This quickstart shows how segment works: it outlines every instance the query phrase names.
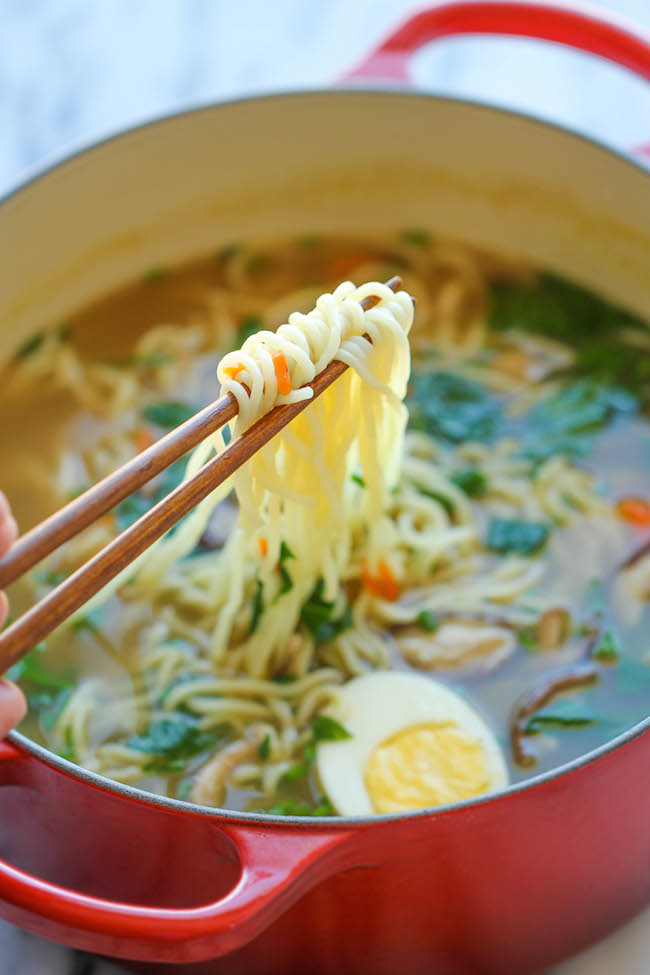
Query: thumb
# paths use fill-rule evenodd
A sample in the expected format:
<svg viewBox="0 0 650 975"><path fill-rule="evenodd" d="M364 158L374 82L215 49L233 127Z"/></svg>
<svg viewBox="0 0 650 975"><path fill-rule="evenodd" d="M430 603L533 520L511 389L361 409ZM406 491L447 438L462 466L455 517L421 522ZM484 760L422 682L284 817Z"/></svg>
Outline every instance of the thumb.
<svg viewBox="0 0 650 975"><path fill-rule="evenodd" d="M25 715L27 708L25 699L23 693L17 686L10 682L5 680L0 680L0 739L4 737L8 731L20 722Z"/></svg>

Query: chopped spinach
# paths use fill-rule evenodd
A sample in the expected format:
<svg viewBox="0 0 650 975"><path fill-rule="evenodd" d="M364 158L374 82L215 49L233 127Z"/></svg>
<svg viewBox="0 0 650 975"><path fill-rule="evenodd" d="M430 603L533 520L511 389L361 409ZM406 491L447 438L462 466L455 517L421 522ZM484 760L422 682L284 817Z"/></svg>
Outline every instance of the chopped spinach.
<svg viewBox="0 0 650 975"><path fill-rule="evenodd" d="M68 686L56 692L42 692L27 695L28 704L30 709L39 713L43 730L47 733L51 733L75 690L74 686Z"/></svg>
<svg viewBox="0 0 650 975"><path fill-rule="evenodd" d="M188 801L192 786L191 780L186 780L179 785L176 796L178 800L184 801Z"/></svg>
<svg viewBox="0 0 650 975"><path fill-rule="evenodd" d="M499 430L502 418L502 406L498 399L480 384L455 374L442 371L427 373L415 371L412 375L407 403L410 411L410 424L412 428L454 443L462 443L468 441L491 442Z"/></svg>
<svg viewBox="0 0 650 975"><path fill-rule="evenodd" d="M36 571L35 576L36 581L40 584L52 587L58 586L62 582L68 577L69 572L65 570L45 569Z"/></svg>
<svg viewBox="0 0 650 975"><path fill-rule="evenodd" d="M143 281L150 283L154 283L158 282L167 276L167 269L160 265L154 265L146 270L143 276Z"/></svg>
<svg viewBox="0 0 650 975"><path fill-rule="evenodd" d="M577 457L584 456L591 447L590 433L606 425L619 413L633 413L637 407L637 400L623 389L604 386L587 379L580 379L566 386L531 410L528 416L528 429L524 438L523 455L539 463L556 453Z"/></svg>
<svg viewBox="0 0 650 975"><path fill-rule="evenodd" d="M153 502L151 498L146 498L139 494L133 494L122 501L115 509L115 515L116 525L118 532L122 532L129 527L151 508Z"/></svg>
<svg viewBox="0 0 650 975"><path fill-rule="evenodd" d="M182 713L153 721L145 734L132 736L127 742L128 747L154 756L142 769L148 772L177 772L183 769L187 760L215 746L221 735L216 731L203 731L196 725L196 720Z"/></svg>
<svg viewBox="0 0 650 975"><path fill-rule="evenodd" d="M192 417L196 413L196 409L192 406L186 403L175 401L159 401L147 405L143 411L146 420L164 429L170 430L182 424Z"/></svg>
<svg viewBox="0 0 650 975"><path fill-rule="evenodd" d="M400 234L400 238L403 242L414 246L423 247L429 247L433 241L433 237L429 231L421 228L411 228L403 230Z"/></svg>
<svg viewBox="0 0 650 975"><path fill-rule="evenodd" d="M542 548L547 540L549 533L549 527L544 523L513 519L493 518L489 525L485 546L490 550L501 553L515 552L522 555L532 555Z"/></svg>
<svg viewBox="0 0 650 975"><path fill-rule="evenodd" d="M620 339L624 329L639 330L645 325L638 317L583 288L551 274L542 274L533 285L517 282L496 282L491 287L490 327L495 330L526 329L574 345L577 353L573 373L588 375L603 383L620 386L637 395L646 407L650 402L650 357Z"/></svg>
<svg viewBox="0 0 650 975"><path fill-rule="evenodd" d="M39 688L48 691L59 691L69 687L74 680L70 673L52 671L42 665L41 660L42 655L45 650L45 644L40 643L9 669L6 676L13 681L27 681Z"/></svg>
<svg viewBox="0 0 650 975"><path fill-rule="evenodd" d="M256 630L261 616L264 610L264 599L263 595L264 585L262 581L258 579L256 581L256 587L253 600L250 626L249 631L249 635L252 635Z"/></svg>
<svg viewBox="0 0 650 975"><path fill-rule="evenodd" d="M38 332L26 340L19 348L16 354L18 358L23 359L29 358L32 355L42 346L46 336L46 332Z"/></svg>
<svg viewBox="0 0 650 975"><path fill-rule="evenodd" d="M474 466L468 466L453 472L450 479L462 490L470 497L481 497L486 494L488 487L488 480L484 473Z"/></svg>
<svg viewBox="0 0 650 975"><path fill-rule="evenodd" d="M450 518L454 518L455 510L454 502L450 496L432 490L414 481L414 486L420 494L435 501L442 506L445 511Z"/></svg>
<svg viewBox="0 0 650 975"><path fill-rule="evenodd" d="M352 613L349 605L338 619L332 618L335 603L323 599L325 584L324 579L320 578L316 584L309 598L302 606L300 617L301 621L312 635L317 643L323 643L330 642L353 625Z"/></svg>
<svg viewBox="0 0 650 975"><path fill-rule="evenodd" d="M429 633L433 633L439 628L440 624L435 614L430 610L422 610L416 617L417 621L422 628Z"/></svg>
<svg viewBox="0 0 650 975"><path fill-rule="evenodd" d="M267 761L270 756L271 746L271 742L270 735L267 733L258 747L258 752L259 756L263 761Z"/></svg>
<svg viewBox="0 0 650 975"><path fill-rule="evenodd" d="M591 653L591 656L605 663L616 663L620 654L620 650L611 632L606 631L601 637Z"/></svg>
<svg viewBox="0 0 650 975"><path fill-rule="evenodd" d="M272 676L270 679L276 683L286 684L295 682L296 678L294 674L288 673L282 673Z"/></svg>
<svg viewBox="0 0 650 975"><path fill-rule="evenodd" d="M58 753L60 757L68 761L73 762L77 762L77 754L74 742L72 727L67 725L64 732L65 749Z"/></svg>
<svg viewBox="0 0 650 975"><path fill-rule="evenodd" d="M282 774L282 779L287 782L291 782L299 780L306 777L309 773L310 769L310 765L308 761L293 765Z"/></svg>
<svg viewBox="0 0 650 975"><path fill-rule="evenodd" d="M304 802L296 802L292 800L283 800L268 809L267 813L271 815L292 816L329 816L334 815L334 810L329 800L323 797L318 805L314 807Z"/></svg>
<svg viewBox="0 0 650 975"><path fill-rule="evenodd" d="M295 559L295 556L291 549L286 542L287 541L282 540L281 543L279 557L279 561L282 563L288 559Z"/></svg>
<svg viewBox="0 0 650 975"><path fill-rule="evenodd" d="M249 337L262 329L263 325L262 320L256 316L246 316L240 323L236 335L235 344L234 349L240 348Z"/></svg>

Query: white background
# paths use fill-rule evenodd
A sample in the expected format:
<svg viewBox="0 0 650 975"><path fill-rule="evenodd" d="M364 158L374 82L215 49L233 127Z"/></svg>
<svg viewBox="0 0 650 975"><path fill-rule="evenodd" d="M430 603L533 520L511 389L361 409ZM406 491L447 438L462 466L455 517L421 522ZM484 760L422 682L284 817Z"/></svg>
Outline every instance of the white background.
<svg viewBox="0 0 650 975"><path fill-rule="evenodd" d="M135 0L0 0L0 194L10 189L33 170L83 144L140 121L201 102L263 91L324 85L356 62L409 12L424 5L397 0ZM532 112L596 136L619 147L650 143L650 88L619 69L558 48L521 41L481 38L442 41L418 55L413 71L418 85L428 90L473 97ZM650 970L650 910L601 945L555 970L554 975L646 975ZM71 975L75 970L75 954L23 934L0 921L0 972L15 975ZM650 0L609 0L603 6L650 29ZM84 969L84 975L111 975L118 970L101 962Z"/></svg>

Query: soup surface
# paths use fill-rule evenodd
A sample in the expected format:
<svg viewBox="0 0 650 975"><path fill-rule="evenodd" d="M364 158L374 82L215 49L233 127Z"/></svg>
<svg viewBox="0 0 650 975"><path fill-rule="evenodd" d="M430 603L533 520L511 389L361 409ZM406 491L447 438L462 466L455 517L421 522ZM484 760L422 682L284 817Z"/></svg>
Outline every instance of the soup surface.
<svg viewBox="0 0 650 975"><path fill-rule="evenodd" d="M513 782L563 764L605 742L644 718L650 709L650 334L645 323L565 280L412 229L374 239L315 239L237 244L178 271L152 267L145 279L28 341L3 368L0 404L1 482L23 531L218 396L215 369L218 359L260 328L274 329L343 280L382 281L398 273L417 302L411 336L412 370L407 399L409 423L402 467L385 518L394 538L394 560L376 571L364 567L362 538L333 599L319 578L300 606L293 636L260 663L254 652L272 605L249 552L241 604L235 607L225 653L215 641L226 598L213 571L238 516L234 495L218 503L195 549L145 585L136 577L64 625L12 670L31 704L22 731L75 763L152 792L238 809L323 816L342 809L326 791L316 758L319 748L364 737L364 706L348 699L354 734L330 710L339 687L369 671L400 671L453 688L491 728ZM454 800L489 789L465 774L475 756L451 728L434 742L428 725L405 737L399 723L390 726L362 774L376 812ZM179 483L187 466L184 459L63 549L10 591L14 615L30 605ZM420 789L410 806L373 793L426 745L463 772L455 786ZM292 552L284 545L277 563L277 598L293 598ZM402 707L398 683L377 688L377 708ZM336 784L337 762L328 758L328 780ZM353 490L365 491L364 476L355 472Z"/></svg>

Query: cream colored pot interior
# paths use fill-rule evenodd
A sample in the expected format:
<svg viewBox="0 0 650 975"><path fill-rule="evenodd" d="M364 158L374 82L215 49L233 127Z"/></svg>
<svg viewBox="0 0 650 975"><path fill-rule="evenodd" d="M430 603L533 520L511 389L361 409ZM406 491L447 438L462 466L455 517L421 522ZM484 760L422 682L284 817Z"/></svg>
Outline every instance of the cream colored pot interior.
<svg viewBox="0 0 650 975"><path fill-rule="evenodd" d="M152 264L180 262L205 253L226 242L251 236L423 226L504 252L517 253L603 291L633 309L650 316L650 174L580 138L534 121L485 107L415 95L380 92L325 92L269 97L208 108L134 130L70 159L11 196L0 206L0 357L4 357L32 332L64 318L83 303L136 276Z"/></svg>

